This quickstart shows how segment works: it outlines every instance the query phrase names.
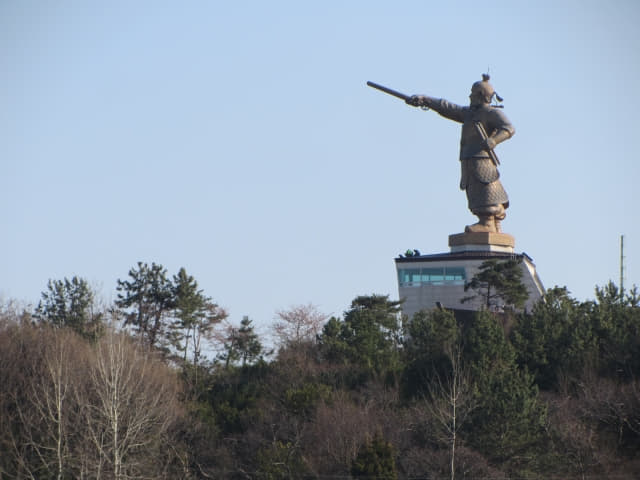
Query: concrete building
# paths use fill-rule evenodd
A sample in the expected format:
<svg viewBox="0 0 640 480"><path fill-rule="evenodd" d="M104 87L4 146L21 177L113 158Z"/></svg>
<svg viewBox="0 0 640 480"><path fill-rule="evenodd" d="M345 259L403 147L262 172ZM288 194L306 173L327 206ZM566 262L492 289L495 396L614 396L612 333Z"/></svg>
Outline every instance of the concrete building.
<svg viewBox="0 0 640 480"><path fill-rule="evenodd" d="M464 285L472 279L483 262L492 259L500 260L517 259L521 260L521 267L523 271L522 280L529 293L529 298L525 305L525 310L530 311L535 302L539 300L544 292L544 288L538 276L532 259L526 253L514 253L515 241L512 236L500 233L467 233L449 236L450 252L437 254L402 256L395 259L398 280L399 298L404 299L403 312L410 317L415 313L423 309L429 309L439 306L454 310L468 310L475 311L483 308L483 299L478 297L464 302L462 300L473 295L473 291L464 292Z"/></svg>

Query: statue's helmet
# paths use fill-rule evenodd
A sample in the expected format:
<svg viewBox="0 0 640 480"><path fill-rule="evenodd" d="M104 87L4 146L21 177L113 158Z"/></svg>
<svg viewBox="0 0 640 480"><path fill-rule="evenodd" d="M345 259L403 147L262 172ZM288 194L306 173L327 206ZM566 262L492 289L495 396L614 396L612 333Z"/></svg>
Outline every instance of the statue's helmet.
<svg viewBox="0 0 640 480"><path fill-rule="evenodd" d="M472 85L471 92L471 97L481 99L485 103L491 103L492 99L495 94L495 91L493 87L489 82L490 78L488 74L482 74L482 80L476 82Z"/></svg>

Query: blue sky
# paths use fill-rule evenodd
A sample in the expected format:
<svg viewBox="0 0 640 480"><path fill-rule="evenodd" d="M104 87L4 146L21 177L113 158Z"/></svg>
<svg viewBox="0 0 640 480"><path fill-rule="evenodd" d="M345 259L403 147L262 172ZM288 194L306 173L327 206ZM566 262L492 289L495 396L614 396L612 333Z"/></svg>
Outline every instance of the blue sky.
<svg viewBox="0 0 640 480"><path fill-rule="evenodd" d="M578 300L593 298L594 287L619 278L619 236L625 234L626 286L640 279L640 231L636 209L640 199L638 147L640 55L640 3L635 1L443 2L301 2L25 1L0 2L0 152L3 186L0 192L4 233L0 238L0 296L36 304L48 281L77 275L88 279L108 302L114 298L116 285L138 261L161 263L172 275L184 266L209 296L228 309L234 322L247 315L265 329L278 309L311 301L326 313L340 315L358 294L398 294L393 257L411 247L430 254L448 251L447 237L475 221L458 186L458 125L366 87L368 79L407 93L423 93L466 105L471 84L488 68L517 134L499 147L502 179L512 203L502 228L516 237L516 250L532 256L545 286L565 285Z"/></svg>

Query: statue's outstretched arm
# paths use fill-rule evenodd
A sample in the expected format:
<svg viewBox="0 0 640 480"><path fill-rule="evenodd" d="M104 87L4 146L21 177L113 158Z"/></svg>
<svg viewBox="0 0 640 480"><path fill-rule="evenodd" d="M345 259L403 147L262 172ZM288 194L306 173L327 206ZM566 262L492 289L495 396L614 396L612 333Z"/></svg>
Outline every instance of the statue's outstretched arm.
<svg viewBox="0 0 640 480"><path fill-rule="evenodd" d="M437 112L442 116L446 118L460 123L464 123L464 107L450 102L446 100L423 95L414 95L409 97L406 101L407 104L433 110Z"/></svg>
<svg viewBox="0 0 640 480"><path fill-rule="evenodd" d="M412 95L406 99L406 103L412 106L419 107L423 107L432 108L436 110L439 100L432 97L427 96L423 95Z"/></svg>

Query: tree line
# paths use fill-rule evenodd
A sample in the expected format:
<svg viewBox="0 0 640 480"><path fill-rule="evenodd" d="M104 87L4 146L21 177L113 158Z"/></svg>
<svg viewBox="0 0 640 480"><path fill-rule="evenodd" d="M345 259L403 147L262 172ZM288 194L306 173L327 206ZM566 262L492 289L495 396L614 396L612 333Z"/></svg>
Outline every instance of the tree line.
<svg viewBox="0 0 640 480"><path fill-rule="evenodd" d="M420 311L410 319L401 315L401 303L377 294L357 296L341 316L328 317L311 304L293 306L276 312L271 328L273 343L257 332L247 316L237 326L184 269L171 277L163 266L140 262L118 284L114 305L99 306L95 293L82 277L49 281L38 305L32 309L5 302L0 310L0 478L40 479L221 478L243 479L356 478L414 479L537 478L638 478L640 469L640 299L636 290L621 291L612 283L595 290L595 300L579 302L563 287L550 288L530 313L516 308L524 301L513 264L487 264L467 287L487 300L487 307L479 312L439 309ZM511 308L494 309L491 302L497 299Z"/></svg>

